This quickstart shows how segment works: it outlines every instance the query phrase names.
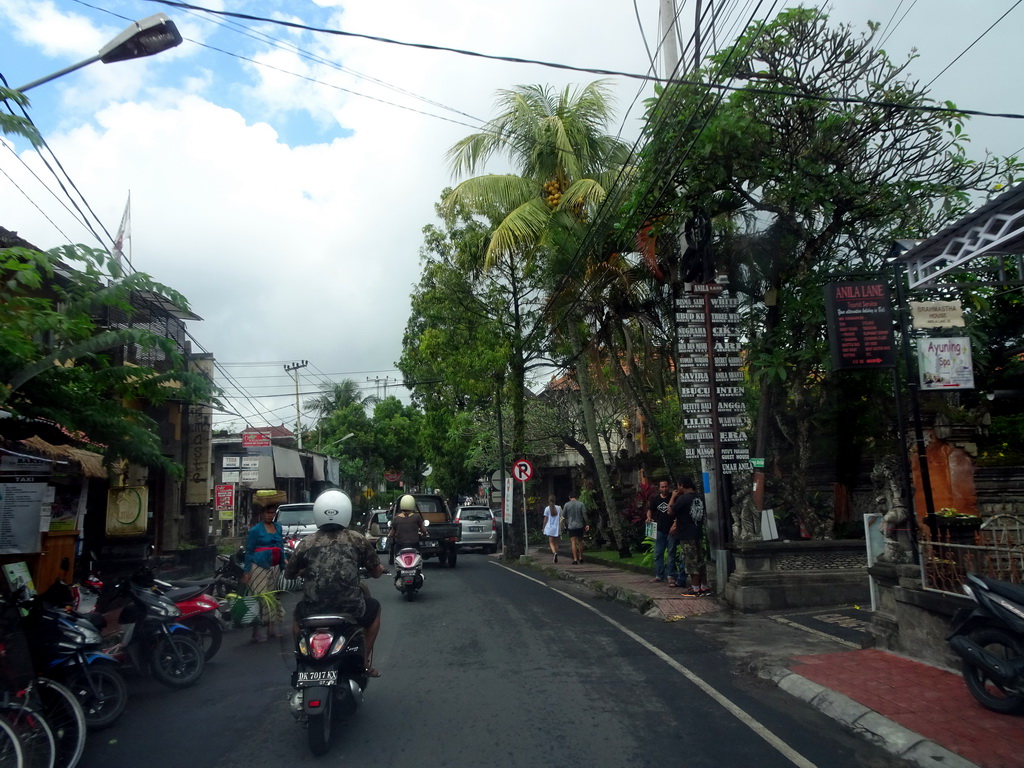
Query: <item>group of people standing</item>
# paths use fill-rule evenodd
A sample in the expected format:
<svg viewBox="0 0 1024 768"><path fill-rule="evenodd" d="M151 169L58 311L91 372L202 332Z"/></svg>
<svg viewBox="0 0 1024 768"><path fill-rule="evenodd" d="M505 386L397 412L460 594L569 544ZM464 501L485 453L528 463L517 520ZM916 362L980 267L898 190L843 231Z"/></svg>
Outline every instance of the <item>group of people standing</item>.
<svg viewBox="0 0 1024 768"><path fill-rule="evenodd" d="M672 491L668 480L660 480L657 494L649 502L646 520L655 524L654 566L655 570L652 582L668 584L672 588L686 588L682 596L695 597L709 595L711 590L706 580L706 566L702 542L703 527L705 516L704 504L691 477L684 475ZM686 585L687 576L690 583Z"/></svg>

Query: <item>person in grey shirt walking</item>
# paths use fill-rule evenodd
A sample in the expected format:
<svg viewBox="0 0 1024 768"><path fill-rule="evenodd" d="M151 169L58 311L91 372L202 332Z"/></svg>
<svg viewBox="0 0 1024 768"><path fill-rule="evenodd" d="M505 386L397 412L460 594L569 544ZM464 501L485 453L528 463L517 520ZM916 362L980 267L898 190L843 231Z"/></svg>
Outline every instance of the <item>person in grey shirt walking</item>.
<svg viewBox="0 0 1024 768"><path fill-rule="evenodd" d="M567 532L570 537L573 558L572 564L582 564L583 544L583 537L585 532L589 530L585 505L577 499L575 494L570 494L569 499L563 509L563 513Z"/></svg>

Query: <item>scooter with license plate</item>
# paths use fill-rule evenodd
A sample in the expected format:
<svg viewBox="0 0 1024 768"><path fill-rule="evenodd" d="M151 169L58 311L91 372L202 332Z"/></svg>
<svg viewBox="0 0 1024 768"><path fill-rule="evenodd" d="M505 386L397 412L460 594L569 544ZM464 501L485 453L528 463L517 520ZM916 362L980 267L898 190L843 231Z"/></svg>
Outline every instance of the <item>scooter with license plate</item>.
<svg viewBox="0 0 1024 768"><path fill-rule="evenodd" d="M295 690L289 695L289 708L294 716L306 729L310 750L316 756L322 755L328 752L333 725L352 714L359 706L368 683L364 654L365 634L354 616L339 613L310 616L299 621L299 632L295 646L296 671L292 673L291 685Z"/></svg>

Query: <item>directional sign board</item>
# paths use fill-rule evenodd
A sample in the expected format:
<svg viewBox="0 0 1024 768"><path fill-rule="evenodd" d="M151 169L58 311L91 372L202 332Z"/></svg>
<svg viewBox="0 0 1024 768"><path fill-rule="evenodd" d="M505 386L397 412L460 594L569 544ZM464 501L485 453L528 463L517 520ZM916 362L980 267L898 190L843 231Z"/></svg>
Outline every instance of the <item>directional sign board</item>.
<svg viewBox="0 0 1024 768"><path fill-rule="evenodd" d="M528 460L522 459L514 461L512 468L512 476L519 481L524 482L532 477L534 470L532 463Z"/></svg>
<svg viewBox="0 0 1024 768"><path fill-rule="evenodd" d="M893 332L893 317L888 285L884 280L854 282L830 283L824 287L827 326L832 358L833 370L850 370L894 367L896 350Z"/></svg>

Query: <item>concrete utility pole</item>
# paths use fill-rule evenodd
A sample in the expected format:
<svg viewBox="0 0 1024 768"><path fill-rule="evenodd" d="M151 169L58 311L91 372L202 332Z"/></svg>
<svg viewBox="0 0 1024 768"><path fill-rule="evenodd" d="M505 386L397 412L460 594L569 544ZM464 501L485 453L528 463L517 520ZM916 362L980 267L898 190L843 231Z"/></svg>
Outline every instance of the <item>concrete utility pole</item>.
<svg viewBox="0 0 1024 768"><path fill-rule="evenodd" d="M284 366L284 370L290 374L294 372L296 404L296 423L297 445L301 451L303 444L301 426L301 416L299 394L299 381L298 370L308 366L308 360L303 360L299 363Z"/></svg>
<svg viewBox="0 0 1024 768"><path fill-rule="evenodd" d="M676 76L676 71L679 65L679 54L676 42L677 15L676 11L675 0L660 0L661 38L661 48L663 52L664 75L667 80Z"/></svg>
<svg viewBox="0 0 1024 768"><path fill-rule="evenodd" d="M387 394L388 381L398 381L395 378L387 376L383 377L367 377L366 382L374 382L376 387L376 394L379 399L381 392L381 386L383 383L383 396L386 400Z"/></svg>

